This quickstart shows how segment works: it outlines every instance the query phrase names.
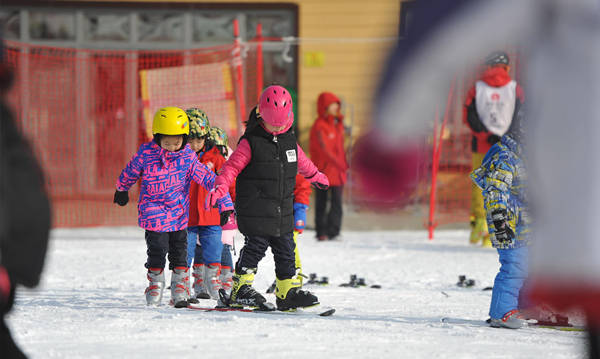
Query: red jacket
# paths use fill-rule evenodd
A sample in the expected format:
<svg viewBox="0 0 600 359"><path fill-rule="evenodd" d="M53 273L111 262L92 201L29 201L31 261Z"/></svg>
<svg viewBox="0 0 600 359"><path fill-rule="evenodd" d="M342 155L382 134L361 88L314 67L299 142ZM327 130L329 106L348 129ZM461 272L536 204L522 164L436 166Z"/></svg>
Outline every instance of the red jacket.
<svg viewBox="0 0 600 359"><path fill-rule="evenodd" d="M204 210L205 202L208 191L195 183L192 183L190 187L190 201L189 220L188 227L197 226L220 225L220 216L217 208L213 208L209 211ZM218 173L225 162L225 158L221 154L217 147L215 146L203 154L198 160L209 167L213 172Z"/></svg>
<svg viewBox="0 0 600 359"><path fill-rule="evenodd" d="M331 93L325 92L319 95L317 103L318 114L319 116L312 127L310 135L310 154L312 160L319 170L325 174L328 178L331 186L340 186L345 184L347 175L348 166L344 146L344 135L343 116L340 114L334 116L327 114L327 107L334 102L340 103L338 97Z"/></svg>
<svg viewBox="0 0 600 359"><path fill-rule="evenodd" d="M486 153L499 138L487 130L483 124L479 119L475 105L476 88L473 85L467 93L465 103L463 109L463 121L468 125L472 132L473 137L472 142L472 152ZM485 70L480 79L492 87L502 87L511 81L511 77L505 69L501 67L492 67ZM515 116L524 100L524 93L521 87L517 83L516 92Z"/></svg>
<svg viewBox="0 0 600 359"><path fill-rule="evenodd" d="M300 174L297 174L296 179L296 185L294 191L294 203L301 203L306 205L310 205L311 186L308 180Z"/></svg>

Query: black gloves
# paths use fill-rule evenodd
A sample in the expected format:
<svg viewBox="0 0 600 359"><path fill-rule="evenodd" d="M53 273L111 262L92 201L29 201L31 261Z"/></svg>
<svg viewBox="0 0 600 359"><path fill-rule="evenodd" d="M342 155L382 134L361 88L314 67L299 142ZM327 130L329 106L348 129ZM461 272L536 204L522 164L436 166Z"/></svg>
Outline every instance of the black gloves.
<svg viewBox="0 0 600 359"><path fill-rule="evenodd" d="M507 211L504 209L497 209L492 212L492 219L495 229L495 235L496 239L500 242L508 242L515 238L515 235L508 223Z"/></svg>
<svg viewBox="0 0 600 359"><path fill-rule="evenodd" d="M128 192L126 191L120 191L116 190L114 196L114 201L112 202L116 203L121 206L124 206L128 203L129 199Z"/></svg>
<svg viewBox="0 0 600 359"><path fill-rule="evenodd" d="M227 211L223 211L225 212L220 213L220 226L224 226L228 221L230 216L233 212L234 211L229 210Z"/></svg>

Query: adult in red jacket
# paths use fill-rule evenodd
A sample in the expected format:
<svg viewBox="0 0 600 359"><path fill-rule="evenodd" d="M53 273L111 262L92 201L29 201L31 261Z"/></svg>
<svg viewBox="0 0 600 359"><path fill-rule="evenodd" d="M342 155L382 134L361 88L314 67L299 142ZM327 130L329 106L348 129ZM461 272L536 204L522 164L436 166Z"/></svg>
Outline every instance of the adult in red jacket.
<svg viewBox="0 0 600 359"><path fill-rule="evenodd" d="M340 112L340 99L332 93L324 92L319 95L317 103L318 117L311 130L310 137L310 154L312 160L319 170L329 178L330 185L327 190L316 189L315 218L316 234L319 241L332 239L338 236L340 232L343 212L342 205L343 186L346 182L348 166L344 146L344 135L343 116ZM326 210L329 203L329 211Z"/></svg>
<svg viewBox="0 0 600 359"><path fill-rule="evenodd" d="M472 162L473 170L480 167L484 156L487 152L508 130L524 99L523 89L509 76L509 57L505 52L497 51L489 54L485 61L486 68L481 77L467 93L463 113L463 119L472 131ZM473 184L471 195L471 227L470 244L482 243L485 247L491 247L486 220L486 216L483 204L483 199L480 189Z"/></svg>

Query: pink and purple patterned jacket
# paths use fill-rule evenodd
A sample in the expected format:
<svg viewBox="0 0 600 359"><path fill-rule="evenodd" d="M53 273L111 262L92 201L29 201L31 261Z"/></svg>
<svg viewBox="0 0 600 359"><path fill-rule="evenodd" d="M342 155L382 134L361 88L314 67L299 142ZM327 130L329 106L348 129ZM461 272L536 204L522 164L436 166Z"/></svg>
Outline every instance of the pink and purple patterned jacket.
<svg viewBox="0 0 600 359"><path fill-rule="evenodd" d="M123 170L117 182L116 187L118 191L126 191L141 178L141 187L138 205L138 222L140 227L147 230L159 232L171 232L186 229L188 225L189 213L189 190L192 179L207 190L214 188L215 174L208 167L201 163L191 148L187 144L182 150L175 152L170 152L163 149L154 140L141 145L138 151ZM217 201L219 212L233 210L233 205L229 194Z"/></svg>

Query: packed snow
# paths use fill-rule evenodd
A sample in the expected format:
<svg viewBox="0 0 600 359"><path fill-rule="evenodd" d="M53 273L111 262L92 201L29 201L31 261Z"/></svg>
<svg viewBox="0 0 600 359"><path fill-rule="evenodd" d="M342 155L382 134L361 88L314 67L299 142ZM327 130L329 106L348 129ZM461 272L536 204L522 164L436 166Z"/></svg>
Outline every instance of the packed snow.
<svg viewBox="0 0 600 359"><path fill-rule="evenodd" d="M492 292L481 290L491 285L499 266L496 250L469 246L467 230L437 231L435 240L427 241L425 231L344 232L341 241L316 242L312 231L307 231L299 238L304 272L329 277L330 286L305 286L318 296L322 305L337 308L332 317L232 312L204 312L168 307L170 293L166 290L161 307L147 307L144 300L146 248L142 229L120 228L59 229L53 231L42 283L36 290L19 289L14 309L8 317L8 324L18 344L32 358L354 358L584 358L585 333L536 328L515 330L490 328L484 325ZM255 287L263 293L274 280L274 266L271 252L267 251L255 280ZM351 273L365 278L368 286L378 283L382 288L347 288L338 286L348 281ZM462 288L455 285L460 274L476 280L475 288ZM443 317L474 320L466 324L441 323ZM239 235L236 243L237 251L243 244ZM275 297L270 293L267 298L274 303ZM215 301L202 301L213 306Z"/></svg>

